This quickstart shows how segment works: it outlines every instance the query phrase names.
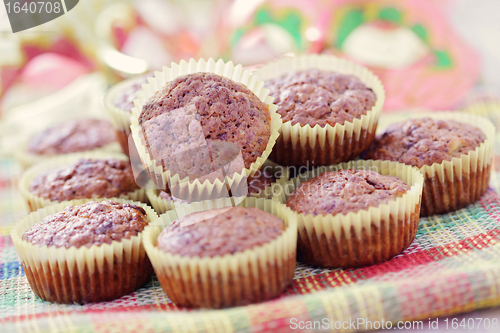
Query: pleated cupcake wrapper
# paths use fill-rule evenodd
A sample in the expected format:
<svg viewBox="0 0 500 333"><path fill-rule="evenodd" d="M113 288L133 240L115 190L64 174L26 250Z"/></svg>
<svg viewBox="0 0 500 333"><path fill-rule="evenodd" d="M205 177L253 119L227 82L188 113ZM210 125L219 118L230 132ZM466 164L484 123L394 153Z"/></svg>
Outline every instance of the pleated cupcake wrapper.
<svg viewBox="0 0 500 333"><path fill-rule="evenodd" d="M426 216L454 211L470 204L477 200L486 192L489 182L491 166L493 155L493 145L495 134L495 126L488 120L480 116L476 115L458 112L435 112L418 116L421 117L430 117L436 119L449 120L453 120L474 126L480 129L486 137L485 141L475 149L451 160L424 166L419 170L425 175L425 182L423 192L421 215Z"/></svg>
<svg viewBox="0 0 500 333"><path fill-rule="evenodd" d="M22 144L15 153L15 157L21 165L25 170L34 165L43 162L55 159L64 156L68 157L84 153L91 153L102 154L106 153L117 154L121 152L121 147L119 142L113 142L104 146L83 152L78 152L65 154L51 155L43 155L35 154L28 152L27 148L28 146L28 142Z"/></svg>
<svg viewBox="0 0 500 333"><path fill-rule="evenodd" d="M146 192L147 197L151 205L155 210L158 214L162 214L168 211L175 209L175 204L173 200L168 200L164 199L159 196L159 191L161 190L151 189L147 189Z"/></svg>
<svg viewBox="0 0 500 333"><path fill-rule="evenodd" d="M85 303L96 302L114 299L130 293L145 283L153 270L143 246L143 233L154 225L157 215L152 208L142 203L120 199L112 199L120 203L131 203L142 207L147 212L147 220L151 223L139 235L119 241L113 241L109 244L93 245L89 247L72 248L34 245L22 239L22 235L36 223L40 223L42 219L61 211L72 203L61 203L41 209L30 214L15 224L11 231L11 237L26 274L29 284L36 295L47 301L62 303ZM95 201L101 201L108 200L103 198Z"/></svg>
<svg viewBox="0 0 500 333"><path fill-rule="evenodd" d="M297 216L298 232L298 260L308 263L321 266L349 268L372 264L389 259L405 250L412 242L417 232L420 209L420 205L424 178L417 168L411 167L397 162L374 160L358 160L331 166L320 167L294 178L283 184L282 191L276 193L273 199L285 204L289 195L302 183L317 176L326 171L337 171L343 169L351 169L372 170L384 175L394 175L412 187L405 194L378 206L344 214L313 215L293 212Z"/></svg>
<svg viewBox="0 0 500 333"><path fill-rule="evenodd" d="M30 191L31 182L38 176L55 169L62 168L76 162L80 159L83 158L106 159L113 158L121 160L128 160L126 156L120 153L101 153L87 152L88 153L83 153L60 156L54 158L37 164L25 171L18 182L18 188L26 201L31 211L57 204L60 202L51 200L38 196ZM120 195L119 198L143 202L147 202L146 191L142 187L134 191ZM63 201L69 205L76 205L95 200L97 198L84 198L65 201ZM113 200L117 198L107 198Z"/></svg>
<svg viewBox="0 0 500 333"><path fill-rule="evenodd" d="M246 207L256 207L272 214L285 221L286 230L276 239L264 245L249 249L243 252L210 258L181 256L163 252L156 247L156 240L162 229L175 220L193 212L232 206L232 200L224 198L219 200L205 201L182 206L174 211L170 211L160 216L159 221L161 227L148 229L144 236L144 245L162 287L170 299L177 305L208 308L219 308L246 304L265 300L279 295L292 281L294 275L296 251L297 231L296 219L288 208L272 200L248 198L239 205Z"/></svg>
<svg viewBox="0 0 500 333"><path fill-rule="evenodd" d="M329 165L353 159L369 146L374 138L378 121L385 99L385 91L379 78L366 68L345 60L329 55L301 55L299 56L282 58L266 65L257 70L254 74L259 80L266 80L273 79L293 71L314 68L325 71L331 71L356 76L368 87L372 89L377 98L375 105L364 115L343 124L329 125L322 127L318 125L312 127L308 124L303 126L289 122L284 122L274 149L269 159L281 164L299 166L305 165L310 166Z"/></svg>
<svg viewBox="0 0 500 333"><path fill-rule="evenodd" d="M273 98L269 96L269 90L264 88L264 83L256 81L248 70L243 70L241 65L235 65L231 62L225 63L222 59L216 62L212 59L206 60L202 59L198 61L192 59L188 62L182 61L178 64L172 63L170 67L163 67L163 72L155 72L155 78L148 78L148 84L143 84L143 90L138 93L138 99L134 100L135 106L132 110L131 129L134 141L143 164L154 182L161 188L175 188L178 197L191 202L222 197L226 197L230 188L234 192L246 183L265 162L274 146L282 124L281 117L276 111L276 107L272 102ZM230 177L226 175L224 180L216 179L213 183L206 179L203 183L198 179L180 178L179 174L172 175L169 170L164 171L160 162L153 159L148 150L140 138L140 127L138 121L144 103L167 83L182 75L192 74L198 72L208 72L217 74L243 84L268 105L271 118L271 134L266 148L259 158L247 168L240 173L235 173Z"/></svg>
<svg viewBox="0 0 500 333"><path fill-rule="evenodd" d="M128 80L123 81L113 86L106 94L103 99L103 104L107 112L110 117L112 125L115 129L117 135L117 139L121 146L123 151L128 155L128 145L129 143L128 138L131 133L131 128L130 130L131 122L130 120L131 114L130 110L125 110L121 109L115 105L114 100L117 94L121 93L125 89L135 82L136 82L137 78L133 78Z"/></svg>
<svg viewBox="0 0 500 333"><path fill-rule="evenodd" d="M150 204L155 210L158 214L162 214L170 210L174 210L177 207L185 203L176 203L172 200L167 200L160 197L159 194L160 190L156 189L147 189L146 194ZM257 192L251 193L248 194L248 197L270 199L274 196L274 192L281 186L279 182L275 182L261 190ZM236 199L240 199L237 196Z"/></svg>

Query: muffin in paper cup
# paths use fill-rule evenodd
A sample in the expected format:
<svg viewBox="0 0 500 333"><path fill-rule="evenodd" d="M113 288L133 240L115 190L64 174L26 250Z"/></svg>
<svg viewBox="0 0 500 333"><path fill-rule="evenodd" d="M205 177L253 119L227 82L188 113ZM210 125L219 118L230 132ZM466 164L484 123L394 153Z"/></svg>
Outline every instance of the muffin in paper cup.
<svg viewBox="0 0 500 333"><path fill-rule="evenodd" d="M317 69L321 71L352 75L360 79L362 83L372 90L376 97L375 105L363 115L343 124L338 123L333 126L329 124L322 126L318 124L312 126L308 124L303 126L298 123L294 125L289 121L283 122L279 137L269 159L282 165L291 166L305 166L312 167L348 161L356 157L371 144L375 136L378 121L385 98L385 92L381 82L378 77L366 68L346 60L329 55L300 55L293 57L284 57L259 68L254 73L258 80L268 80L276 78L293 71L309 69Z"/></svg>
<svg viewBox="0 0 500 333"><path fill-rule="evenodd" d="M159 217L158 222L160 226L148 229L144 235L144 245L162 287L170 299L178 305L194 307L211 308L220 308L247 304L266 300L278 296L292 281L294 274L296 258L297 233L295 217L288 208L275 201L266 199L247 198L238 205L244 207L255 207L272 214L284 221L286 229L275 239L262 245L240 252L213 257L183 256L162 251L157 247L157 238L163 229L175 220L191 213L217 208L229 207L233 206L233 201L227 197L215 200L205 201L180 206L175 210L169 211Z"/></svg>
<svg viewBox="0 0 500 333"><path fill-rule="evenodd" d="M107 159L112 158L124 161L128 161L128 158L124 155L120 153L100 153L89 152L85 153L76 153L55 157L51 159L34 165L23 173L18 183L19 190L26 201L31 211L60 203L59 202L38 196L30 191L30 186L33 180L38 176L44 174L53 170L58 169L76 162L83 158L100 159ZM119 198L143 202L148 203L144 187L136 190L120 195ZM70 205L75 205L94 200L97 198L80 198L82 199L65 200ZM115 198L107 198L110 199L117 199Z"/></svg>
<svg viewBox="0 0 500 333"><path fill-rule="evenodd" d="M131 94L132 94L135 85L146 83L148 75L142 75L134 78L122 81L111 87L104 97L103 100L103 104L110 118L116 133L118 143L119 143L124 153L128 156L130 156L129 151L129 136L131 132L130 128L131 124L130 118L131 114L131 110L126 110L117 106L115 99L125 92Z"/></svg>
<svg viewBox="0 0 500 333"><path fill-rule="evenodd" d="M135 236L108 244L74 247L38 246L22 239L23 234L33 226L44 218L59 212L75 203L65 202L46 207L30 214L15 224L11 231L11 237L31 288L37 296L47 301L69 304L74 303L79 304L104 301L118 298L132 292L144 284L153 272L152 267L143 246L143 236L145 231L153 226L157 216L153 209L143 203L120 199L112 200L122 204L129 203L142 207L146 212L146 217L149 223L142 232ZM109 200L103 198L94 201L102 201Z"/></svg>
<svg viewBox="0 0 500 333"><path fill-rule="evenodd" d="M420 169L425 178L421 210L421 216L427 216L455 211L477 201L486 191L488 187L493 156L493 145L495 134L495 128L491 121L478 115L459 112L435 112L431 113L424 113L410 119L429 118L437 120L451 120L479 128L486 139L474 149L457 157L452 157L450 161L435 162L431 165L423 165ZM367 155L371 158L369 151Z"/></svg>
<svg viewBox="0 0 500 333"><path fill-rule="evenodd" d="M326 267L350 268L373 264L387 260L404 251L413 241L417 233L423 184L425 179L418 169L396 162L373 160L357 160L336 165L320 167L298 176L282 184L281 192L276 191L273 199L285 204L290 194L304 182L318 176L326 171L337 171L345 169L371 170L383 175L393 175L412 187L405 193L385 203L355 212L319 215L300 213L290 210L297 218L298 232L297 258L300 262Z"/></svg>
<svg viewBox="0 0 500 333"><path fill-rule="evenodd" d="M220 59L216 62L212 59L207 60L202 59L198 61L192 59L188 62L182 61L178 64L172 63L170 67L163 67L163 72L155 72L155 78L148 78L148 84L143 84L143 90L138 93L138 99L134 101L135 106L132 110L131 123L131 132L140 158L151 178L160 189L169 188L171 193L175 193L176 197L192 202L224 197L229 197L229 192L236 193L240 196L246 195L246 183L260 168L269 156L278 136L281 125L281 116L276 113L276 106L272 104L272 98L268 96L269 91L263 88L264 83L256 81L248 70L243 70L240 64L235 66L232 62L226 63ZM217 170L208 175L190 180L188 176L182 178L178 173L172 174L170 170L164 170L160 162L155 160L144 144L142 137L142 131L139 122L139 117L146 102L168 82L180 76L200 72L217 74L233 81L244 85L258 97L268 107L270 115L270 136L266 148L258 158L247 168L242 168L241 172L235 171L225 175L226 168L229 170L241 156L241 152L237 158L222 169Z"/></svg>

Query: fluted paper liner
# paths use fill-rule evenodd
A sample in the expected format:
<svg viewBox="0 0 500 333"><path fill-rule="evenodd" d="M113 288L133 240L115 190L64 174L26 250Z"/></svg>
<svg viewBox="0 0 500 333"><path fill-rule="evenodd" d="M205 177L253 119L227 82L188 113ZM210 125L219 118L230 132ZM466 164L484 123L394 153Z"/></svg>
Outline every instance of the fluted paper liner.
<svg viewBox="0 0 500 333"><path fill-rule="evenodd" d="M43 162L55 159L64 156L70 157L71 156L86 153L104 154L106 153L117 154L121 152L121 150L119 142L113 142L98 148L82 152L78 152L65 154L52 155L34 154L27 150L28 144L28 140L26 142L20 145L19 149L14 153L15 157L21 165L25 170L34 165Z"/></svg>
<svg viewBox="0 0 500 333"><path fill-rule="evenodd" d="M82 158L105 159L113 158L121 160L128 160L126 156L120 153L101 153L88 152L84 153L74 154L55 157L52 159L34 165L23 173L18 183L18 187L22 195L26 201L31 211L35 211L35 210L59 203L58 201L54 201L37 196L29 190L32 181L38 176L51 171L52 170L62 168L76 162ZM119 196L118 198L144 202L147 202L145 190L146 189L140 188L132 192L125 193ZM68 205L76 205L95 200L97 198L83 198L81 199L77 199L65 201ZM106 199L113 200L117 198L108 198Z"/></svg>
<svg viewBox="0 0 500 333"><path fill-rule="evenodd" d="M120 203L129 203L137 205L145 209L150 224L139 235L107 244L67 248L62 247L34 245L22 239L22 235L36 223L40 223L42 219L61 211L72 204L60 203L39 210L30 214L15 224L11 231L11 237L24 269L29 283L34 293L41 298L48 301L68 304L97 302L114 299L130 293L144 284L152 273L152 268L143 246L143 235L145 231L153 226L157 216L153 209L142 203L120 199L112 199ZM109 200L103 198L95 201Z"/></svg>
<svg viewBox="0 0 500 333"><path fill-rule="evenodd" d="M459 157L455 157L450 161L445 161L424 166L419 170L425 175L421 212L421 216L427 216L449 212L462 208L478 200L486 191L488 187L493 156L493 145L495 134L495 126L488 120L480 116L476 115L459 112L436 112L418 116L420 117L430 117L434 119L453 120L474 126L480 129L486 137L485 141L479 146L465 154Z"/></svg>
<svg viewBox="0 0 500 333"><path fill-rule="evenodd" d="M298 231L298 260L319 266L348 268L368 265L387 260L404 251L414 239L417 231L420 211L420 205L424 178L417 168L395 162L375 160L358 160L331 166L323 166L298 176L284 183L281 191L276 193L273 199L285 204L289 195L302 183L317 176L326 171L337 171L341 169L353 169L372 170L384 175L391 175L395 176L412 187L405 194L378 206L344 214L315 215L292 212L297 217Z"/></svg>
<svg viewBox="0 0 500 333"><path fill-rule="evenodd" d="M141 78L142 77L137 77L120 82L112 87L110 89L103 98L103 104L109 115L113 126L116 132L117 139L124 153L128 156L129 142L128 138L131 133L131 128L130 130L131 123L130 119L131 115L131 111L121 109L115 105L114 100L117 95Z"/></svg>
<svg viewBox="0 0 500 333"><path fill-rule="evenodd" d="M374 139L378 121L385 98L385 92L381 82L378 77L366 68L346 60L329 55L301 55L294 57L285 57L259 68L254 74L258 80L267 80L279 77L292 71L314 68L325 71L332 71L343 74L353 75L360 79L367 87L371 88L377 97L375 105L363 115L343 124L327 125L323 127L316 125L308 125L303 126L299 124L292 125L290 121L284 122L279 137L269 159L282 165L297 166L312 166L329 165L350 160L356 157L370 145Z"/></svg>
<svg viewBox="0 0 500 333"><path fill-rule="evenodd" d="M144 245L162 287L170 299L178 305L184 306L210 308L219 308L247 304L272 298L280 294L292 281L294 275L296 251L297 231L296 220L288 208L272 200L248 198L239 205L246 207L256 207L272 214L283 220L287 229L276 239L266 244L249 249L242 252L213 257L194 257L175 255L159 250L156 245L156 240L162 229L178 218L194 212L223 207L232 206L232 201L226 197L218 200L200 202L181 206L175 211L170 211L160 216L159 221L160 227L152 228L145 232L144 239Z"/></svg>
<svg viewBox="0 0 500 333"><path fill-rule="evenodd" d="M231 62L225 63L222 59L216 62L212 59L207 60L201 59L197 61L192 59L188 62L182 61L178 64L172 63L170 67L163 67L163 72L155 72L155 78L148 78L148 84L143 84L143 90L138 93L138 99L134 100L135 106L132 110L131 123L131 129L134 141L143 164L153 180L160 188L175 187L179 197L192 202L227 196L228 188L234 189L240 188L247 179L252 177L267 159L279 135L279 130L282 124L280 115L276 113L276 107L272 102L273 98L269 96L269 90L262 87L265 83L256 81L249 70L243 70L241 65L235 65ZM243 84L268 105L271 118L271 134L266 148L259 158L247 168L243 169L241 173L235 173L230 177L226 175L225 180L216 179L212 182L206 179L203 183L198 179L191 180L187 177L181 179L178 174L172 175L169 170L164 171L162 165L152 158L140 138L140 128L138 121L142 108L146 101L164 86L168 82L180 76L197 72L209 72L217 74Z"/></svg>

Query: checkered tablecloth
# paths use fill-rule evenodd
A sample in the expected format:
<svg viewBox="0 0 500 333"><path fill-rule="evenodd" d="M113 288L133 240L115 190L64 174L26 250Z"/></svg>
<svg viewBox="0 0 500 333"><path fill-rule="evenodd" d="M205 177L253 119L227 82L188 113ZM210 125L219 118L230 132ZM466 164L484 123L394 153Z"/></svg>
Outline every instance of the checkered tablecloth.
<svg viewBox="0 0 500 333"><path fill-rule="evenodd" d="M22 171L13 160L0 159L0 332L18 331L35 332L57 331L66 332L134 332L187 331L230 332L289 331L293 323L326 320L330 322L363 319L373 321L381 320L392 321L426 319L500 305L500 134L495 141L495 158L489 190L478 202L454 213L421 219L418 233L414 242L404 253L384 263L357 269L322 269L297 263L295 278L292 285L277 299L268 302L223 310L191 310L177 307L169 301L154 276L144 287L131 294L111 302L83 305L62 305L45 302L35 296L31 291L9 235L10 227L28 212L15 185ZM489 117L500 131L500 107L475 107L473 111ZM320 331L326 327L317 327Z"/></svg>

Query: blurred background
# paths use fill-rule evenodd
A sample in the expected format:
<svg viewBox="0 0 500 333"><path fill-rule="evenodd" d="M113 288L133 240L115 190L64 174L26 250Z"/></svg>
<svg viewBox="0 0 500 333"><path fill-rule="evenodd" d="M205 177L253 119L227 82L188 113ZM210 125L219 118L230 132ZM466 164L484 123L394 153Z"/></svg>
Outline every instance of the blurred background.
<svg viewBox="0 0 500 333"><path fill-rule="evenodd" d="M500 94L500 19L500 1L494 0L205 0L138 0L134 1L82 0L66 14L45 24L13 34L4 5L0 7L0 154L9 155L15 150L17 143L56 122L75 117L106 117L101 99L109 87L122 80L189 58L224 58L251 68L276 58L301 53L323 53L334 54L367 66L380 77L386 90L385 112L407 112L411 110L453 110L463 108L476 100L495 100Z"/></svg>

